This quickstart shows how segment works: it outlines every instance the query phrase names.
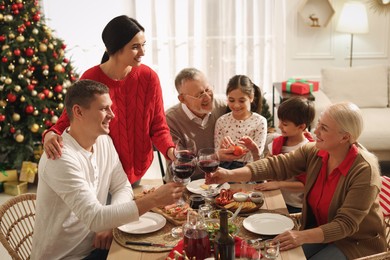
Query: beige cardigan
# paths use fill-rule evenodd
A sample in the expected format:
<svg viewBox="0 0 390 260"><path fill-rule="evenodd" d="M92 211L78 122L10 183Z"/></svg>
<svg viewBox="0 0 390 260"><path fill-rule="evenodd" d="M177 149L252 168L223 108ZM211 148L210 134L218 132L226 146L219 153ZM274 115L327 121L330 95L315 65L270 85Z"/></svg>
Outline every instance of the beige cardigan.
<svg viewBox="0 0 390 260"><path fill-rule="evenodd" d="M325 239L322 243L329 243L334 242L337 247L350 259L369 255L381 252L386 251L385 231L383 217L379 204L379 199L378 195L381 187L380 173L376 158L370 153L359 148L359 152L346 177L342 175L341 176L329 208L328 223L319 227L323 230ZM252 173L252 180L260 180L269 179L284 180L289 178L302 172L307 172L307 178L304 190L304 196L302 216L302 228L305 229L315 227L315 218L307 202L306 196L314 184L320 171L322 164L322 158L316 155L319 150L315 147L315 143L309 143L290 153L280 155L266 158L247 165L250 169Z"/></svg>

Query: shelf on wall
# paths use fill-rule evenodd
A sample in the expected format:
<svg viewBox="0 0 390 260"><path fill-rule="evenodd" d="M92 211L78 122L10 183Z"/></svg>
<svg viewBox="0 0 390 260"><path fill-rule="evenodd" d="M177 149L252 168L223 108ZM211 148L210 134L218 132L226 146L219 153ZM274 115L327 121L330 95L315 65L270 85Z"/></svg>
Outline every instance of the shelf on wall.
<svg viewBox="0 0 390 260"><path fill-rule="evenodd" d="M304 0L298 12L301 17L306 24L311 27L316 28L326 27L335 13L335 11L330 1L328 0Z"/></svg>

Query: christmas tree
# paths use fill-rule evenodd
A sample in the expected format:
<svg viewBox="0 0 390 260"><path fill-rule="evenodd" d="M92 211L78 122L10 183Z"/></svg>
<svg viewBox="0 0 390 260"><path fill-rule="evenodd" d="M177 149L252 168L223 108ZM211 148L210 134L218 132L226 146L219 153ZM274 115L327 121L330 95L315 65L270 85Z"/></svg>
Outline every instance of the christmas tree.
<svg viewBox="0 0 390 260"><path fill-rule="evenodd" d="M63 103L66 90L76 79L71 63L65 56L65 50L66 46L62 40L54 37L51 30L46 25L40 12L37 0L26 1L20 0L0 0L0 43L1 47L0 64L0 170L9 168L20 169L22 161L38 161L42 150L41 141L41 136L44 130L55 124L64 107Z"/></svg>

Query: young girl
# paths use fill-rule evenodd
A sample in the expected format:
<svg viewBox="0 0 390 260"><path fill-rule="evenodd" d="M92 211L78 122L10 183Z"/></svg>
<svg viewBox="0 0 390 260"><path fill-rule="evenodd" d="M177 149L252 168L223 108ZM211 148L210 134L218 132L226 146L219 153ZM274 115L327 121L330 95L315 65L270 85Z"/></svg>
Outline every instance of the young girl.
<svg viewBox="0 0 390 260"><path fill-rule="evenodd" d="M278 126L281 131L281 136L277 137L268 145L269 155L271 156L294 151L303 145L314 140L310 134L306 129L312 122L315 115L315 111L313 103L309 100L305 100L299 97L292 97L280 104L277 113L279 120L279 124ZM255 189L264 190L268 190L281 189L287 207L290 213L300 212L302 208L303 193L305 178L305 173L284 181L272 181L259 184Z"/></svg>
<svg viewBox="0 0 390 260"><path fill-rule="evenodd" d="M221 167L232 169L240 167L251 161L260 159L262 152L263 154L266 139L267 129L267 122L266 118L260 115L262 107L262 95L259 87L253 84L247 76L243 75L237 75L229 80L226 93L228 98L227 104L230 112L220 117L216 123L214 135L214 142L215 148L228 148L234 145L239 145L243 146L245 151L243 155L236 154L238 157L237 161L229 162L222 162Z"/></svg>

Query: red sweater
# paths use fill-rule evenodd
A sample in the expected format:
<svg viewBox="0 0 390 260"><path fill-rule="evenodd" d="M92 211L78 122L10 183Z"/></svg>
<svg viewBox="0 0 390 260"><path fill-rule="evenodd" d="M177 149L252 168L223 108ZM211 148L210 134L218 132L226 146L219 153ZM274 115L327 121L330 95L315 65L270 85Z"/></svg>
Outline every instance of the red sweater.
<svg viewBox="0 0 390 260"><path fill-rule="evenodd" d="M121 162L130 182L133 183L140 179L145 173L153 160L153 154L152 143L166 156L168 149L174 146L166 120L163 105L161 86L157 75L150 67L143 65L137 67L133 67L131 72L127 75L125 79L118 81L113 80L103 73L99 65L98 65L86 71L81 77L81 79L90 79L106 84L110 89L110 96L113 102L112 109L115 114L115 118L110 121L110 134L120 158ZM69 125L69 120L65 109L55 125L49 129L61 134Z"/></svg>

